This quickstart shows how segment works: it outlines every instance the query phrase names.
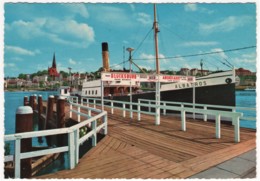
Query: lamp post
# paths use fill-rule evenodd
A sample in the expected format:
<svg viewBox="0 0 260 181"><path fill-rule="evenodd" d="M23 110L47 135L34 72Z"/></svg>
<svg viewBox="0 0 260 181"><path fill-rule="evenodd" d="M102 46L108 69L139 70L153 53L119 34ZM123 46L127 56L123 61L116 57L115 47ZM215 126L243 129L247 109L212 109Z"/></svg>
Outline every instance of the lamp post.
<svg viewBox="0 0 260 181"><path fill-rule="evenodd" d="M125 49L129 52L129 71L131 75L132 72L132 54L131 54L134 49L129 47L130 48ZM129 89L130 97L130 104L131 102L130 107L130 111L131 109L130 114L130 118L134 117L133 116L132 111L132 81L130 78L130 91Z"/></svg>

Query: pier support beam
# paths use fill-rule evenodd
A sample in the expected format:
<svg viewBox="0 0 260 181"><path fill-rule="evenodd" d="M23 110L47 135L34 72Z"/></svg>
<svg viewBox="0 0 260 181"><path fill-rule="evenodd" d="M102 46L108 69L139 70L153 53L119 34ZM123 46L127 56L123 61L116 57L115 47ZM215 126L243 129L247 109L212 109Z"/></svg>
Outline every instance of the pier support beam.
<svg viewBox="0 0 260 181"><path fill-rule="evenodd" d="M31 107L29 106L21 106L17 108L16 113L16 123L15 132L17 133L28 132L33 131L33 111ZM31 165L32 159L30 158L25 159L21 160L21 165L16 165L16 168L20 168L21 178L27 178L31 177L32 170ZM21 148L20 146L21 153L26 152L28 152L32 150L32 139L30 138L26 138L28 139L22 139L21 142ZM15 157L18 156L19 158L19 155L15 155Z"/></svg>

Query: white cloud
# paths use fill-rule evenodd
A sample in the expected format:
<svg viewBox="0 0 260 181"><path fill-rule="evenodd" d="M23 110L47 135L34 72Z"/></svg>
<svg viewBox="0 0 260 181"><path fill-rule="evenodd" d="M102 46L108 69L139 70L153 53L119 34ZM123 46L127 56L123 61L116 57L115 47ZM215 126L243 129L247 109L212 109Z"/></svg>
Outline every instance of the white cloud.
<svg viewBox="0 0 260 181"><path fill-rule="evenodd" d="M54 18L38 18L31 21L22 21L24 20L15 21L11 24L8 25L8 33L12 33L17 34L24 39L43 38L47 38L53 42L67 45L81 47L87 47L90 43L94 42L95 34L93 28L87 24L83 23L79 23L74 20L68 20L70 19L62 20Z"/></svg>
<svg viewBox="0 0 260 181"><path fill-rule="evenodd" d="M211 49L211 52L219 52L219 53L211 55L212 56L217 56L221 58L222 59L228 59L228 57L225 53L224 51L223 53L223 49L219 48L214 48L216 49Z"/></svg>
<svg viewBox="0 0 260 181"><path fill-rule="evenodd" d="M205 41L191 41L189 42L185 42L180 45L187 47L194 46L212 46L220 44L219 43L215 41L203 42Z"/></svg>
<svg viewBox="0 0 260 181"><path fill-rule="evenodd" d="M76 3L72 4L63 4L64 7L68 9L71 13L78 14L85 18L88 18L89 17L89 13L85 5L81 3Z"/></svg>
<svg viewBox="0 0 260 181"><path fill-rule="evenodd" d="M14 46L10 46L6 45L5 48L6 51L9 52L16 54L24 55L33 56L40 53L40 52L39 50L31 51L20 47Z"/></svg>
<svg viewBox="0 0 260 181"><path fill-rule="evenodd" d="M197 9L197 5L195 4L189 4L191 3L184 5L184 10L187 11L196 11Z"/></svg>
<svg viewBox="0 0 260 181"><path fill-rule="evenodd" d="M132 11L135 11L135 5L132 3L129 4Z"/></svg>
<svg viewBox="0 0 260 181"><path fill-rule="evenodd" d="M252 20L252 18L248 16L230 16L218 22L213 23L209 24L199 24L199 28L200 32L204 34L204 33L209 34L215 32L229 32L239 27L241 27L245 26L248 22Z"/></svg>
<svg viewBox="0 0 260 181"><path fill-rule="evenodd" d="M77 62L74 60L70 59L68 60L69 64L75 65Z"/></svg>
<svg viewBox="0 0 260 181"><path fill-rule="evenodd" d="M91 16L97 19L96 20L104 24L107 24L112 25L115 27L122 27L127 28L131 26L133 26L132 20L129 18L131 17L125 10L121 8L115 7L108 5L99 5L98 8L99 9L97 13L96 8L91 9L95 15L96 16Z"/></svg>
<svg viewBox="0 0 260 181"><path fill-rule="evenodd" d="M195 12L195 11L197 12L211 14L215 12L212 10L210 10L206 8L200 7L196 4L189 4L191 3L184 5L184 10L187 12Z"/></svg>
<svg viewBox="0 0 260 181"><path fill-rule="evenodd" d="M94 32L93 28L83 23L79 23L74 20L61 20L53 18L49 18L46 22L46 26L45 26L50 32L59 34L70 35L79 39L83 39L82 40L86 39L91 42L95 41L94 40Z"/></svg>
<svg viewBox="0 0 260 181"><path fill-rule="evenodd" d="M151 16L145 13L138 13L137 16L137 21L141 22L142 24L147 25L147 24L150 25L152 24L152 21Z"/></svg>
<svg viewBox="0 0 260 181"><path fill-rule="evenodd" d="M12 63L4 63L4 66L7 67L16 67L16 64Z"/></svg>

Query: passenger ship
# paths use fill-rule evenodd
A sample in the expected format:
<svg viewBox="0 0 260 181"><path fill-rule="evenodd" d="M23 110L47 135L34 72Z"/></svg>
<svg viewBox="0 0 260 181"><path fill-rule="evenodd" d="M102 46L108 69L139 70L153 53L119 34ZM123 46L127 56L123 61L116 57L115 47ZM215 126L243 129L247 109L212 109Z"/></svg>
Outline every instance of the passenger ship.
<svg viewBox="0 0 260 181"><path fill-rule="evenodd" d="M183 102L193 103L208 104L216 105L235 106L235 85L236 83L235 70L228 70L230 71L225 71L213 73L208 75L196 78L196 81L193 83L167 83L160 85L160 100L164 101ZM104 89L104 98L117 100L124 101L131 101L136 102L140 99L146 99L155 100L156 91L142 91L140 82L133 82L122 80L116 80L114 81L107 81L103 83ZM101 80L95 80L93 81L87 81L83 83L82 91L80 96L95 97L101 97ZM102 43L102 48L103 68L104 72L111 72L109 65L109 60L108 43ZM158 67L158 59L157 34L159 31L156 18L156 8L154 4L154 28L156 51L156 74L159 75L160 71ZM130 73L131 68L127 71L121 71L121 73Z"/></svg>

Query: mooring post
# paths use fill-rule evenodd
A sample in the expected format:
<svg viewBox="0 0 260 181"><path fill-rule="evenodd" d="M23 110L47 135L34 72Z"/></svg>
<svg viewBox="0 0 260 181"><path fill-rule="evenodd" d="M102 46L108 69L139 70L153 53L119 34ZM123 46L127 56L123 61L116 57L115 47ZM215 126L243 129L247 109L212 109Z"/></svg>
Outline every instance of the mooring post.
<svg viewBox="0 0 260 181"><path fill-rule="evenodd" d="M46 122L45 120L46 124L46 129L52 129L54 125L53 121L52 123L54 114L53 112L53 108L55 99L53 95L50 95L48 98L47 109ZM54 143L52 142L55 142L55 136L48 136L46 137L47 145L49 146L53 146Z"/></svg>
<svg viewBox="0 0 260 181"><path fill-rule="evenodd" d="M24 96L24 106L28 106L28 96Z"/></svg>
<svg viewBox="0 0 260 181"><path fill-rule="evenodd" d="M47 109L46 122L47 126L46 124L46 129L50 129L50 124L49 126L50 121L53 117L53 110L54 100L54 96L52 95L50 95L48 99Z"/></svg>
<svg viewBox="0 0 260 181"><path fill-rule="evenodd" d="M40 94L38 97L38 126L39 130L44 130L44 121L45 120L41 119L41 115L43 112L43 106L42 97Z"/></svg>
<svg viewBox="0 0 260 181"><path fill-rule="evenodd" d="M31 95L29 98L29 107L30 105L33 110L35 109L33 109L34 107L34 95Z"/></svg>
<svg viewBox="0 0 260 181"><path fill-rule="evenodd" d="M40 94L38 97L38 107L37 105L38 113L38 130L44 130L45 128L45 121L42 117L41 115L43 112L43 106L42 97ZM38 137L38 141L39 143L43 143L42 137Z"/></svg>
<svg viewBox="0 0 260 181"><path fill-rule="evenodd" d="M28 132L33 131L33 111L31 107L29 106L21 106L17 108L16 113L16 119L15 132L17 133ZM15 165L20 167L21 178L27 178L31 177L32 170L31 166L32 160L31 158L28 158L21 160L21 165ZM28 138L26 139L22 139L21 142L21 148L20 146L21 153L26 152L28 152L32 150L32 138ZM17 156L19 155L14 155Z"/></svg>
<svg viewBox="0 0 260 181"><path fill-rule="evenodd" d="M37 100L36 102L37 98L36 100L37 95L35 94L33 95L34 99L33 110L37 110Z"/></svg>
<svg viewBox="0 0 260 181"><path fill-rule="evenodd" d="M65 126L65 99L61 97L59 97L57 101L56 107L57 115L57 128L64 128ZM64 144L64 140L65 140L63 136L64 135L58 135L57 147L58 146L63 146Z"/></svg>

